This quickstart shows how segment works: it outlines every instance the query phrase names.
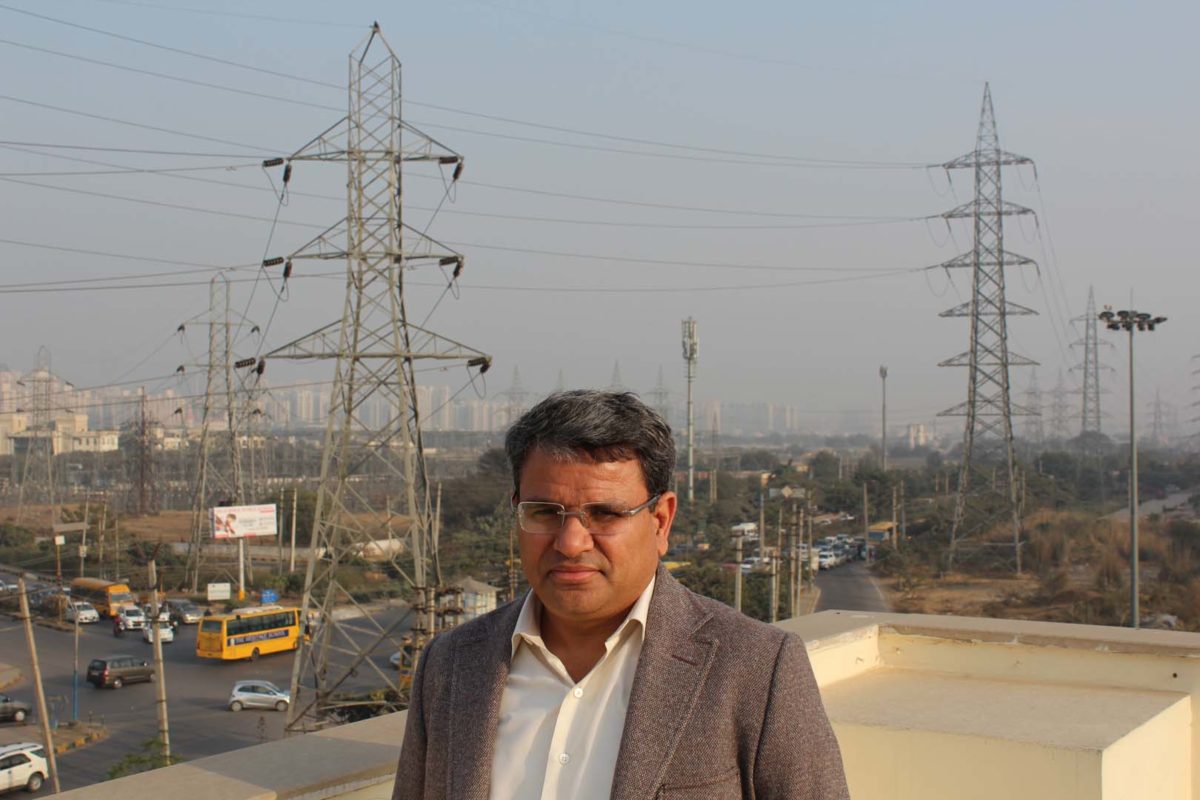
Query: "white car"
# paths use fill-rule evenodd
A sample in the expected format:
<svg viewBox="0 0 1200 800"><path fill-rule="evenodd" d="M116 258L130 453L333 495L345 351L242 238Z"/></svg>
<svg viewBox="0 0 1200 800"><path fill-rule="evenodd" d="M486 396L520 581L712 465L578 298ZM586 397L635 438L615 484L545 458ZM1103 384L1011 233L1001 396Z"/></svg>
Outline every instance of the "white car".
<svg viewBox="0 0 1200 800"><path fill-rule="evenodd" d="M130 605L121 608L116 619L117 625L122 631L129 630L141 630L145 628L146 624L146 616L139 607Z"/></svg>
<svg viewBox="0 0 1200 800"><path fill-rule="evenodd" d="M99 622L99 614L92 604L86 601L75 601L68 603L64 613L65 621L74 622L78 619L79 624L87 624Z"/></svg>
<svg viewBox="0 0 1200 800"><path fill-rule="evenodd" d="M15 744L0 746L0 792L22 788L34 793L40 789L49 773L45 750L40 743L23 742Z"/></svg>
<svg viewBox="0 0 1200 800"><path fill-rule="evenodd" d="M228 704L228 708L232 711L239 711L245 708L272 708L278 711L286 711L290 703L290 694L270 682L262 680L246 680L236 682L231 692Z"/></svg>
<svg viewBox="0 0 1200 800"><path fill-rule="evenodd" d="M832 551L823 550L818 553L818 563L819 569L829 569L838 565L837 557L835 555Z"/></svg>
<svg viewBox="0 0 1200 800"><path fill-rule="evenodd" d="M160 622L155 626L148 625L142 629L142 637L144 642L148 643L152 643L154 636L154 631L157 630L162 643L165 644L174 642L174 629L169 622Z"/></svg>

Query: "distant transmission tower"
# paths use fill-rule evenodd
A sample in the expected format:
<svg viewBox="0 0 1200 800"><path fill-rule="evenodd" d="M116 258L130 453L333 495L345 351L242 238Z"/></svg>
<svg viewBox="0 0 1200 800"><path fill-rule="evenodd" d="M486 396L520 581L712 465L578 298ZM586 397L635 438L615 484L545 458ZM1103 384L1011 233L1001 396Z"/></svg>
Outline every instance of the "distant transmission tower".
<svg viewBox="0 0 1200 800"><path fill-rule="evenodd" d="M17 524L21 523L25 516L27 504L45 504L50 506L52 512L51 525L58 522L56 507L57 494L55 490L54 449L55 426L52 407L53 377L49 350L43 346L38 348L36 369L21 380L27 391L30 405L28 428L22 438L25 442L25 453L18 502Z"/></svg>
<svg viewBox="0 0 1200 800"><path fill-rule="evenodd" d="M1150 439L1153 444L1161 447L1167 443L1166 428L1166 407L1162 400L1160 390L1156 388L1154 401L1151 407L1151 418Z"/></svg>
<svg viewBox="0 0 1200 800"><path fill-rule="evenodd" d="M1031 445L1039 449L1043 446L1045 438L1042 409L1043 405L1042 395L1039 384L1037 370L1033 368L1025 395L1024 407L1028 412L1028 418L1025 424L1025 436Z"/></svg>
<svg viewBox="0 0 1200 800"><path fill-rule="evenodd" d="M417 130L401 117L401 64L376 25L349 57L349 114L287 160L347 163L348 215L292 255L291 259L345 259L346 291L342 317L268 354L265 358L334 361L334 372L302 606L303 617L312 625L312 638L301 645L293 663L288 731L300 731L332 723L343 709L365 702L343 697L348 686L363 686L365 672L370 685L395 689L378 703L383 710L395 710L407 703L405 676L410 676L423 647L438 628L437 599L444 588L423 449L415 376L417 361L461 362L484 373L491 357L407 321L405 272L422 264L452 267L455 280L464 268L464 257L403 222L402 205L403 164L423 161L454 169L446 183L459 179L463 158ZM411 586L411 635L402 641L396 633L400 620L385 628L370 614L347 618L338 607L355 604L354 587L343 584L342 566L369 550L386 559L381 568L401 577ZM409 655L398 674L381 667L371 655L384 647ZM387 411L376 425L361 411L374 403ZM391 493L399 491L400 516L391 514Z"/></svg>
<svg viewBox="0 0 1200 800"><path fill-rule="evenodd" d="M628 391L628 387L626 387L622 380L619 361L614 361L614 365L609 386L607 387L607 391L614 392L623 392Z"/></svg>
<svg viewBox="0 0 1200 800"><path fill-rule="evenodd" d="M972 219L974 234L974 249L949 261L943 266L972 269L972 292L970 301L941 314L945 317L968 317L970 321L970 350L943 362L941 366L968 367L967 401L941 414L966 417L962 461L950 538L949 561L950 569L967 540L987 534L998 521L1010 526L1017 572L1021 569L1021 517L1013 440L1013 415L1025 412L1011 403L1009 367L1036 364L1032 360L1009 352L1007 327L1009 316L1033 314L1032 310L1006 301L1005 267L1032 264L1031 260L1003 249L1003 220L1008 216L1031 214L1033 210L1002 200L1001 175L1003 166L1032 164L1032 160L1000 150L989 85L985 86L975 150L944 165L945 169L970 169L974 172L975 199L942 215L947 219Z"/></svg>
<svg viewBox="0 0 1200 800"><path fill-rule="evenodd" d="M686 408L688 474L687 499L690 506L694 504L694 436L695 424L693 387L698 353L697 323L690 317L682 321L682 349L686 369L685 374L687 387Z"/></svg>
<svg viewBox="0 0 1200 800"><path fill-rule="evenodd" d="M1060 443L1070 438L1069 418L1070 412L1067 398L1068 390L1065 383L1062 369L1060 367L1057 380L1051 394L1050 411L1050 437Z"/></svg>
<svg viewBox="0 0 1200 800"><path fill-rule="evenodd" d="M1101 391L1100 371L1109 368L1101 363L1099 355L1100 346L1112 347L1112 343L1098 338L1098 317L1095 305L1093 290L1090 286L1085 314L1072 321L1084 323L1084 338L1073 343L1073 346L1082 347L1084 352L1083 362L1072 369L1082 373L1081 393L1082 397L1080 434L1083 447L1094 448L1101 433L1102 416L1100 402Z"/></svg>
<svg viewBox="0 0 1200 800"><path fill-rule="evenodd" d="M233 371L229 281L222 273L210 280L209 307L204 325L208 328L208 351L206 365L206 382L202 408L192 491L191 535L187 563L187 572L192 592L197 592L207 553L206 545L210 534L209 509L217 505L241 505L245 499L245 487L243 482L241 443L239 433L240 412Z"/></svg>
<svg viewBox="0 0 1200 800"><path fill-rule="evenodd" d="M505 426L511 426L528 407L529 393L522 384L518 366L513 366L512 381L510 387L499 395L504 400Z"/></svg>
<svg viewBox="0 0 1200 800"><path fill-rule="evenodd" d="M670 400L670 393L665 384L664 379L663 366L659 366L657 381L653 389L647 394L647 398L651 407L660 413L664 419L670 420L669 406Z"/></svg>

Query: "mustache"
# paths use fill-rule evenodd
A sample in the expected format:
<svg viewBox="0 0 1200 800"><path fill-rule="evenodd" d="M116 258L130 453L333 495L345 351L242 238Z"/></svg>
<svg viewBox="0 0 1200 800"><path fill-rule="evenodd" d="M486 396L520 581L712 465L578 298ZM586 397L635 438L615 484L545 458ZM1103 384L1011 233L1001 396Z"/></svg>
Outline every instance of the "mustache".
<svg viewBox="0 0 1200 800"><path fill-rule="evenodd" d="M585 567L605 571L608 566L607 561L601 558L597 558L591 554L576 558L567 558L556 552L552 551L544 556L541 561L542 567L548 571L561 567Z"/></svg>

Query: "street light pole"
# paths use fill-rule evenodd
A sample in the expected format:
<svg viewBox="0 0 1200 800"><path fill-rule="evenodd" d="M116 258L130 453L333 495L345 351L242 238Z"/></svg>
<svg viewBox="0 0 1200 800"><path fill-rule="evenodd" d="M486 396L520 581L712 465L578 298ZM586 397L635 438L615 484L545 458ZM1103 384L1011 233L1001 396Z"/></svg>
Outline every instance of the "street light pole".
<svg viewBox="0 0 1200 800"><path fill-rule="evenodd" d="M1154 331L1157 326L1167 321L1166 317L1130 310L1112 311L1110 305L1098 316L1110 331L1126 330L1129 336L1129 429L1130 445L1129 470L1130 550L1130 626L1136 629L1140 627L1139 594L1139 536L1138 529L1139 507L1138 460L1135 420L1135 388L1134 331Z"/></svg>

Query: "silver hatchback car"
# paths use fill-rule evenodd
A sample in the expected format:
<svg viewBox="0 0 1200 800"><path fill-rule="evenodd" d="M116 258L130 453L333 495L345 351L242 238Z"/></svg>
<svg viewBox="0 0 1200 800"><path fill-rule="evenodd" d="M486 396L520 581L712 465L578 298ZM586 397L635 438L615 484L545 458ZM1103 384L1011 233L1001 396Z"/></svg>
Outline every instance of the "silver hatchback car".
<svg viewBox="0 0 1200 800"><path fill-rule="evenodd" d="M282 690L269 681L261 680L246 680L236 682L231 692L228 704L229 711L239 711L245 708L258 708L273 709L279 711L286 711L290 703L290 694L286 691Z"/></svg>

